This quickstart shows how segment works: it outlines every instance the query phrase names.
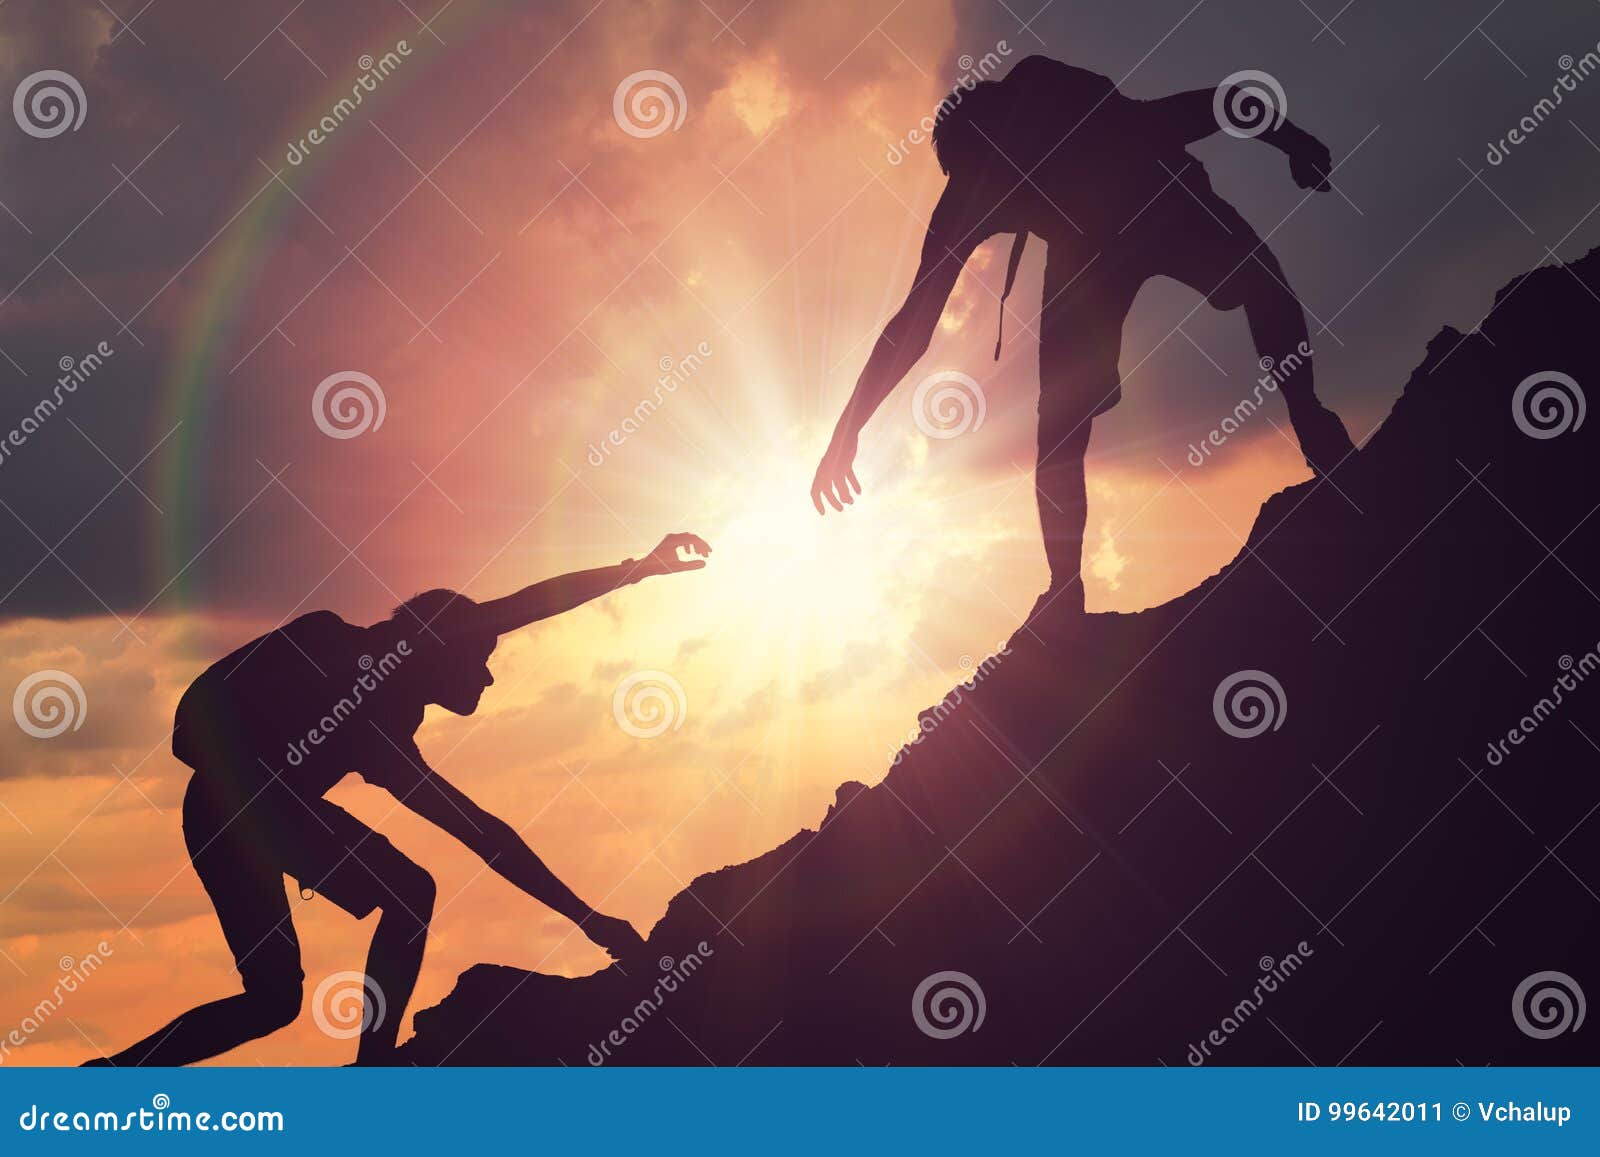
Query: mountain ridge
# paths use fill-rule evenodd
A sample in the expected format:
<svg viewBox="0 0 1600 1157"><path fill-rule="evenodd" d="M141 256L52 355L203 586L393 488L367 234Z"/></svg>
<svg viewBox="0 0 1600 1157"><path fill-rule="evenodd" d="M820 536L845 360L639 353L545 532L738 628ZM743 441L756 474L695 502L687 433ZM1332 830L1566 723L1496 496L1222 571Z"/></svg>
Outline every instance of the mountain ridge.
<svg viewBox="0 0 1600 1157"><path fill-rule="evenodd" d="M844 783L822 821L759 857L700 876L670 902L643 959L571 980L486 963L465 971L443 1003L418 1013L404 1064L1305 1064L1596 1063L1600 1037L1578 1031L1539 1036L1547 972L1600 992L1599 690L1580 686L1528 730L1521 726L1564 674L1600 663L1600 522L1592 516L1594 432L1582 422L1582 383L1600 379L1587 331L1600 316L1600 255L1567 265L1543 266L1506 285L1476 331L1440 330L1380 428L1329 480L1297 483L1266 499L1235 559L1184 595L1136 614L1095 614L1047 641L1021 628L994 665L923 715L923 731L875 786ZM1527 731L1497 762L1487 754L1510 730Z"/></svg>

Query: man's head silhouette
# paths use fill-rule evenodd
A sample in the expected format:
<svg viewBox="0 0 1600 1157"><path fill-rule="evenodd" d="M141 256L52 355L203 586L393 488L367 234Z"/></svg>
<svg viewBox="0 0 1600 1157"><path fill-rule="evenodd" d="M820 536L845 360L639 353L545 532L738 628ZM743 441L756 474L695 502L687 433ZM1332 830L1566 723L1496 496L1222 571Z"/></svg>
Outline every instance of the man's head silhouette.
<svg viewBox="0 0 1600 1157"><path fill-rule="evenodd" d="M426 701L459 715L474 714L483 691L495 682L486 664L497 643L497 635L483 626L483 606L468 597L447 589L434 589L417 594L394 609L390 620L410 643L413 655L409 662L411 681Z"/></svg>

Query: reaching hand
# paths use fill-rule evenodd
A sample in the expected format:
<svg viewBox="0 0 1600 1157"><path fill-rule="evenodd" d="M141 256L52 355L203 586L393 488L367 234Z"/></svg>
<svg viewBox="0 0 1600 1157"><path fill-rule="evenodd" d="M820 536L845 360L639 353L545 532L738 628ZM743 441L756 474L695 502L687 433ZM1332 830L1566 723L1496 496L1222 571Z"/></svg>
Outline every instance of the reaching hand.
<svg viewBox="0 0 1600 1157"><path fill-rule="evenodd" d="M860 494L862 489L853 469L853 462L858 447L854 434L846 437L836 433L816 472L811 489L811 498L819 514L825 514L824 499L837 511L843 511L843 505L853 504L852 486L856 495Z"/></svg>
<svg viewBox="0 0 1600 1157"><path fill-rule="evenodd" d="M581 927L593 943L607 951L614 959L623 960L635 957L647 948L644 941L629 922L595 912L582 922Z"/></svg>
<svg viewBox="0 0 1600 1157"><path fill-rule="evenodd" d="M693 534L685 533L673 533L665 536L643 561L644 568L650 573L663 574L702 569L712 549L705 540ZM686 556L679 552L688 552Z"/></svg>
<svg viewBox="0 0 1600 1157"><path fill-rule="evenodd" d="M1305 133L1288 152L1292 177L1299 187L1319 191L1327 191L1330 187L1331 155L1327 147L1320 141Z"/></svg>

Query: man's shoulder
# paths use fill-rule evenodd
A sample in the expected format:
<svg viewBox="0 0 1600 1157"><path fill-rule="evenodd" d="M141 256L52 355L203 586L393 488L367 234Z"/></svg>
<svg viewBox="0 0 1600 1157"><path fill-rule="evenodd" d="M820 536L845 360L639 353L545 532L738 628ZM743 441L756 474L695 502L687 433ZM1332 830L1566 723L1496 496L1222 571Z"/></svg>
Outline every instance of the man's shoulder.
<svg viewBox="0 0 1600 1157"><path fill-rule="evenodd" d="M1094 72L1047 56L1035 54L1021 60L1010 70L1005 79L1007 86L1069 88L1075 91L1101 94L1116 91L1116 85L1109 78Z"/></svg>
<svg viewBox="0 0 1600 1157"><path fill-rule="evenodd" d="M296 639L326 639L331 641L352 637L364 633L366 629L349 623L330 610L319 610L301 615L278 628L277 632Z"/></svg>

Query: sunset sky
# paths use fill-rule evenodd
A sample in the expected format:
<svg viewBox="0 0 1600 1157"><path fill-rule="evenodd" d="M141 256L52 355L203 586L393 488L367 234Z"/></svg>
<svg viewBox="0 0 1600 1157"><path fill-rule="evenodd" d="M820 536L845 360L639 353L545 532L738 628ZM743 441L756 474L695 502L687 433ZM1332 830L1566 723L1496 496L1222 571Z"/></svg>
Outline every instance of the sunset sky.
<svg viewBox="0 0 1600 1157"><path fill-rule="evenodd" d="M1472 328L1506 280L1599 239L1600 79L1492 167L1484 155L1600 36L1600 12L1584 0L1550 4L1537 23L1484 2L1291 6L1269 0L1038 3L730 0L578 3L11 0L0 9L2 91L47 68L71 74L85 93L82 126L48 138L0 125L0 438L20 424L68 365L105 343L112 353L0 467L0 691L43 669L69 672L86 692L82 726L48 740L0 727L0 1038L103 939L108 961L7 1063L72 1064L149 1032L192 1002L237 990L232 961L184 851L178 809L188 772L168 750L173 707L190 679L228 649L299 614L324 607L363 624L424 587L490 598L539 579L640 554L670 530L701 533L717 550L705 572L656 579L504 640L477 716L429 715L418 740L432 765L518 829L582 898L647 930L694 875L759 854L820 819L841 781L877 782L920 708L931 705L1015 630L1047 580L1032 492L1042 242L1031 241L1008 312L1003 357L991 360L1009 237L984 245L961 279L928 355L863 434L857 506L819 520L806 495L813 468L879 327L904 296L943 176L926 144L894 151L974 61L1045 53L1109 76L1136 98L1163 96L1254 67L1283 81L1290 117L1330 144L1338 191L1307 197L1272 149L1221 136L1195 147L1217 186L1269 240L1309 312L1320 392L1360 441L1380 422L1438 327ZM1090 611L1137 611L1183 592L1231 559L1265 496L1306 476L1280 407L1267 407L1200 467L1187 454L1251 389L1259 372L1241 313L1218 315L1173 282L1147 286L1123 334L1124 403L1094 427L1086 572ZM603 953L380 791L351 778L329 797L377 827L439 880L439 911L413 1010L434 1004L479 960L576 975L602 965ZM308 985L361 964L370 930L319 898L296 906ZM915 382L947 369L975 377L986 402L982 426L949 440L924 436L910 411ZM682 725L652 739L627 735L612 716L613 689L637 670L666 671L683 689ZM315 387L342 371L370 375L384 395L384 421L353 438L329 438L312 415ZM682 90L682 124L651 136L626 133L612 110L618 84L644 69L669 73ZM345 1063L355 1046L319 1032L308 1010L293 1027L223 1057L228 1064ZM295 147L388 52L398 62L319 143ZM691 353L697 362L635 430L607 440Z"/></svg>

